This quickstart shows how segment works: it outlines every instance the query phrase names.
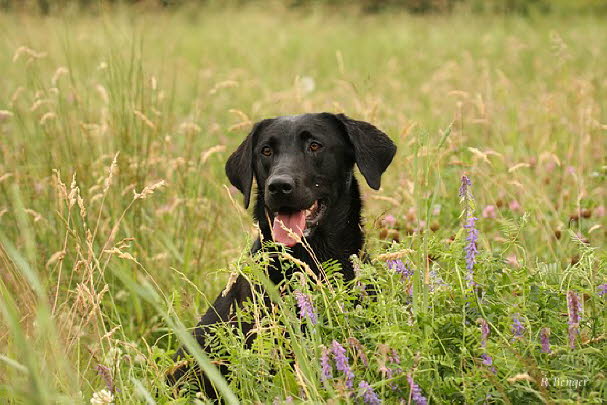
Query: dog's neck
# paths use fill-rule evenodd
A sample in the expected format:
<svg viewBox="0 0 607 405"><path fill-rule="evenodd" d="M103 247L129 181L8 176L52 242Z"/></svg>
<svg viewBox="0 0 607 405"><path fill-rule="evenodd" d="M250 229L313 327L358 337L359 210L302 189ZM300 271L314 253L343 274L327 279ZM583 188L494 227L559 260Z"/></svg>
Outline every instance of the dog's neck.
<svg viewBox="0 0 607 405"><path fill-rule="evenodd" d="M361 217L362 206L359 186L355 177L350 173L345 182L343 198L339 198L329 209L326 215L328 220L316 228L312 236L306 240L311 248L307 249L299 243L291 249L291 254L296 258L308 264L316 274L320 273L318 265L330 260L336 260L340 265L345 280L350 280L354 278L354 274L350 256L355 254L359 254L364 245L364 234L362 230ZM272 228L265 213L263 195L262 193L258 193L254 210L254 217L258 221L263 240L272 240ZM276 274L269 274L272 281L279 282L284 276L282 272L276 270ZM260 246L258 241L252 250L258 250Z"/></svg>

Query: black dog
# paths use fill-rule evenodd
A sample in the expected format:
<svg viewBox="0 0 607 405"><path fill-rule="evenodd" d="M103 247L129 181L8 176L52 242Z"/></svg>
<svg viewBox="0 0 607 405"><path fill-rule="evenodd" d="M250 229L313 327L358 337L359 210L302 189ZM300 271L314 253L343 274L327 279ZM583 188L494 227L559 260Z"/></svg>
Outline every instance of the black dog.
<svg viewBox="0 0 607 405"><path fill-rule="evenodd" d="M343 114L317 113L266 119L256 124L245 140L230 157L226 165L226 173L231 183L243 193L245 207L249 206L254 176L258 189L253 217L258 221L263 240L272 240L290 247L292 256L308 264L319 275L318 264L331 259L339 261L345 281L355 278L349 256L360 253L364 240L361 223L361 201L359 187L353 172L355 162L371 188L379 189L381 176L391 162L397 147L385 134L367 122L353 120ZM209 351L205 336L208 332L208 326L221 322L230 322L247 336L254 325L240 323L235 320L235 310L252 297L253 291L244 276L240 276L225 294L221 294L200 321L194 333L197 340L204 350ZM270 267L268 277L277 284L288 276L278 264ZM203 389L208 397L213 398L217 395L209 380L202 377ZM187 372L187 368L177 368L168 379L174 384ZM263 248L258 238L251 250L255 252ZM302 238L310 245L306 249L301 242ZM221 370L225 376L227 369L224 365ZM184 354L180 349L177 358ZM314 253L315 261L308 249Z"/></svg>

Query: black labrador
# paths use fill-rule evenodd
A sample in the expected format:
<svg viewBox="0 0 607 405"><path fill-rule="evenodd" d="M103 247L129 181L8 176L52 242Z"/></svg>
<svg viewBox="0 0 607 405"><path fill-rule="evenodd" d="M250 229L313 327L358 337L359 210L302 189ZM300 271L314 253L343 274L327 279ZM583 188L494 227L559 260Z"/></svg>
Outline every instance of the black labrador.
<svg viewBox="0 0 607 405"><path fill-rule="evenodd" d="M254 177L258 188L253 216L258 222L262 234L253 245L252 253L262 249L261 240L272 240L290 247L292 256L308 264L313 271L320 275L317 264L331 259L339 261L345 281L353 280L354 272L349 256L360 253L364 242L361 220L361 200L359 187L353 172L355 162L370 188L379 189L381 176L393 159L397 148L389 137L370 123L354 120L342 114L316 113L266 119L256 123L244 141L229 158L226 165L226 173L230 181L244 196L244 206L248 207ZM197 325L194 335L205 351L210 351L207 342L208 326L221 322L228 322L241 330L244 336L249 336L253 325L235 321L235 310L253 296L252 288L244 276L239 276L230 289L219 296ZM269 279L277 284L290 275L277 263L268 267ZM209 398L217 398L217 393L208 379L194 372L200 383L200 387ZM176 384L188 371L188 366L177 367L169 375L169 383ZM227 366L220 366L220 372L227 375ZM182 348L175 357L180 358L185 354ZM303 238L307 243L306 248L301 242Z"/></svg>

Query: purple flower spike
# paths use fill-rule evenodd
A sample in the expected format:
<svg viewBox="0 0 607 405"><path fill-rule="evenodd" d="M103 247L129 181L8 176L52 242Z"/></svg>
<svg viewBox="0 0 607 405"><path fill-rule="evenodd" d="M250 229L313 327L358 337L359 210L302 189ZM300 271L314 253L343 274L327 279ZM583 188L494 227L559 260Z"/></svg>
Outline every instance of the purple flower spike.
<svg viewBox="0 0 607 405"><path fill-rule="evenodd" d="M516 313L513 317L513 321L511 330L513 335L514 335L514 338L522 337L523 336L525 332L525 328L521 322L520 319L520 315Z"/></svg>
<svg viewBox="0 0 607 405"><path fill-rule="evenodd" d="M607 283L605 283L598 286L598 295L602 297L606 296L607 294Z"/></svg>
<svg viewBox="0 0 607 405"><path fill-rule="evenodd" d="M477 323L479 323L481 332L481 347L485 348L490 331L489 326L486 320L482 318L477 319Z"/></svg>
<svg viewBox="0 0 607 405"><path fill-rule="evenodd" d="M473 270L476 262L477 248L478 231L475 227L476 217L470 216L466 220L466 222L463 227L467 230L468 234L466 238L467 243L464 248L465 254L466 267L468 271L466 278L469 287L473 287L476 283L474 281L474 274Z"/></svg>
<svg viewBox="0 0 607 405"><path fill-rule="evenodd" d="M422 394L421 388L415 383L410 373L407 377L408 382L411 390L411 397L414 402L418 405L427 405L427 400Z"/></svg>
<svg viewBox="0 0 607 405"><path fill-rule="evenodd" d="M567 294L567 299L569 314L569 325L575 326L579 325L581 319L581 315L582 307L579 298L575 292L569 291Z"/></svg>
<svg viewBox="0 0 607 405"><path fill-rule="evenodd" d="M103 365L99 364L96 366L97 374L102 377L105 383L106 387L111 393L115 393L115 387L113 379L111 374L112 374L109 368Z"/></svg>
<svg viewBox="0 0 607 405"><path fill-rule="evenodd" d="M568 323L569 325L568 329L569 345L571 349L575 349L575 338L579 331L579 326L581 319L582 305L577 294L572 291L568 291L567 296L567 301L569 317Z"/></svg>
<svg viewBox="0 0 607 405"><path fill-rule="evenodd" d="M345 375L346 379L346 386L351 389L353 386L354 375L348 363L348 359L345 348L339 343L335 340L333 340L331 349L334 357L337 370L341 371Z"/></svg>
<svg viewBox="0 0 607 405"><path fill-rule="evenodd" d="M468 193L468 187L472 185L471 180L465 175L463 175L461 179L461 185L459 191L459 196L463 198L467 198L469 194Z"/></svg>
<svg viewBox="0 0 607 405"><path fill-rule="evenodd" d="M549 338L550 334L550 328L541 328L540 335L542 348L541 351L543 353L548 353L546 354L552 353L550 346Z"/></svg>
<svg viewBox="0 0 607 405"><path fill-rule="evenodd" d="M318 320L316 312L309 295L305 294L298 290L295 290L294 293L300 312L300 318L307 317L312 324L315 325L317 324Z"/></svg>
<svg viewBox="0 0 607 405"><path fill-rule="evenodd" d="M466 219L466 223L464 224L464 228L468 231L468 235L466 241L468 242L465 248L466 256L466 267L468 270L472 270L475 263L475 259L477 252L477 247L476 245L478 237L478 231L475 227L476 217L471 216Z"/></svg>
<svg viewBox="0 0 607 405"><path fill-rule="evenodd" d="M459 192L464 209L465 222L463 226L467 231L466 244L464 248L466 265L468 272L465 278L469 287L473 287L475 286L473 269L476 262L477 248L478 231L475 226L475 222L479 219L473 215L474 206L472 193L469 188L472 184L469 178L464 175L461 180L461 184Z"/></svg>
<svg viewBox="0 0 607 405"><path fill-rule="evenodd" d="M333 377L332 372L332 367L330 363L330 359L329 356L330 352L327 348L323 346L322 349L321 360L321 370L322 368L321 380L325 380L329 379Z"/></svg>
<svg viewBox="0 0 607 405"><path fill-rule="evenodd" d="M381 404L381 401L373 389L367 382L363 380L359 384L360 394L365 404L370 405L377 405Z"/></svg>

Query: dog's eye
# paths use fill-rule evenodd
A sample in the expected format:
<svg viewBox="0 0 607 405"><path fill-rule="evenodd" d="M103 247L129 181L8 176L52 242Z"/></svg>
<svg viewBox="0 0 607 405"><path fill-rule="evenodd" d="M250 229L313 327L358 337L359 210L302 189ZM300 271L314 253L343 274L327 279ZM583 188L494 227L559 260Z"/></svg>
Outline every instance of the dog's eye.
<svg viewBox="0 0 607 405"><path fill-rule="evenodd" d="M265 146L261 149L261 153L265 156L271 156L272 154L272 150L269 146Z"/></svg>
<svg viewBox="0 0 607 405"><path fill-rule="evenodd" d="M320 143L316 142L311 142L309 146L309 150L313 152L315 152L319 151L322 147L322 146Z"/></svg>

